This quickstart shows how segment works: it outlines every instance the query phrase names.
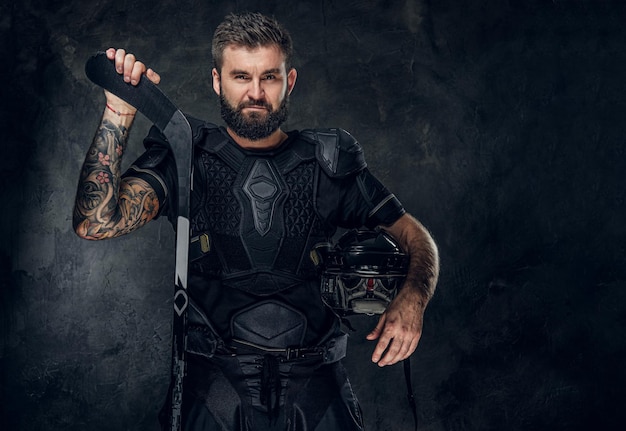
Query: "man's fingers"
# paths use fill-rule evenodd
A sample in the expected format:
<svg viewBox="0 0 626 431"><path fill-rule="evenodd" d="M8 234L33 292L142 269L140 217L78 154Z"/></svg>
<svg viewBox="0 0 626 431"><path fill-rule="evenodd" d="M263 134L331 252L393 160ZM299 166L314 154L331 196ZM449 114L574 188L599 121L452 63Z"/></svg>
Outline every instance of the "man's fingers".
<svg viewBox="0 0 626 431"><path fill-rule="evenodd" d="M161 79L160 75L151 69L148 69L146 73L146 76L155 84L159 84Z"/></svg>
<svg viewBox="0 0 626 431"><path fill-rule="evenodd" d="M378 364L381 366L392 365L400 361L408 358L416 350L421 338L421 331L414 336L402 340L399 338L392 338L391 345L387 352Z"/></svg>
<svg viewBox="0 0 626 431"><path fill-rule="evenodd" d="M147 68L143 62L137 60L134 54L128 53L123 49L108 48L106 51L107 58L114 61L116 71L123 76L124 81L133 85L137 85L144 73L154 84L158 84L160 81L160 75L153 70Z"/></svg>
<svg viewBox="0 0 626 431"><path fill-rule="evenodd" d="M377 326L367 337L368 340L372 340L379 339L372 356L372 361L376 363L380 366L392 365L410 356L416 349L421 337L421 330L412 330L399 324L395 319L391 318L385 313L381 318Z"/></svg>
<svg viewBox="0 0 626 431"><path fill-rule="evenodd" d="M401 359L403 355L408 349L407 343L400 339L392 339L386 352L383 357L378 363L379 366L384 366L391 365L395 363Z"/></svg>
<svg viewBox="0 0 626 431"><path fill-rule="evenodd" d="M131 82L132 78L133 78L133 74L137 75L137 72L135 68L136 64L136 57L132 54L128 54L124 57L123 66L123 73L125 82Z"/></svg>
<svg viewBox="0 0 626 431"><path fill-rule="evenodd" d="M115 62L115 66L118 73L123 74L124 72L124 65L125 61L126 53L124 49L117 49L115 52L114 58Z"/></svg>
<svg viewBox="0 0 626 431"><path fill-rule="evenodd" d="M417 346L417 343L411 342L413 341L408 341L393 339L390 347L384 357L379 361L378 365L382 367L395 364L400 361L405 359L411 355Z"/></svg>
<svg viewBox="0 0 626 431"><path fill-rule="evenodd" d="M146 71L146 67L143 63L139 61L135 61L130 77L130 82L133 86L138 84L141 77Z"/></svg>
<svg viewBox="0 0 626 431"><path fill-rule="evenodd" d="M377 324L377 325L371 333L366 336L366 339L370 340L374 340L378 338L380 336L382 329L384 326L386 318L386 315L383 313L380 318Z"/></svg>
<svg viewBox="0 0 626 431"><path fill-rule="evenodd" d="M393 347L389 344L393 341L388 337L383 334L380 338L376 346L372 355L372 362L379 364L381 366L380 362L383 355L387 349Z"/></svg>

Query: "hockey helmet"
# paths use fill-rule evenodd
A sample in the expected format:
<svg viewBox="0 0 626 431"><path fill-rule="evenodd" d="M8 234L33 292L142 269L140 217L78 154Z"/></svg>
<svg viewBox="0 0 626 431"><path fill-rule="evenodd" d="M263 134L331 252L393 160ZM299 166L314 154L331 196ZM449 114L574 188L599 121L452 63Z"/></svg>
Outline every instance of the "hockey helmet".
<svg viewBox="0 0 626 431"><path fill-rule="evenodd" d="M367 230L355 229L347 232L340 237L336 244L324 243L316 245L311 252L311 258L322 275L321 286L322 297L326 304L342 315L361 314L373 315L382 314L397 292L407 274L409 258L390 235L381 230Z"/></svg>

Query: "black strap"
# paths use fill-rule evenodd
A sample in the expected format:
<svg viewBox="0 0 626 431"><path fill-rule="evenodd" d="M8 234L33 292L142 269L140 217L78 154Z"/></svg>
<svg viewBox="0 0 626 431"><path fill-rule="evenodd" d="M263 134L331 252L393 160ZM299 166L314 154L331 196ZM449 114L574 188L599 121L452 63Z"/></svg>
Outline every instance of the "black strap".
<svg viewBox="0 0 626 431"><path fill-rule="evenodd" d="M276 355L281 362L285 362L296 361L304 359L319 358L324 364L328 364L336 362L344 358L347 350L347 342L348 338L347 334L342 334L331 339L323 345L314 347L288 348L270 348L247 341L238 339L233 339L229 347L235 352L240 353L255 353L263 355L270 354Z"/></svg>
<svg viewBox="0 0 626 431"><path fill-rule="evenodd" d="M176 262L172 354L171 412L170 427L171 431L178 431L181 427L181 420L183 380L186 371L185 358L186 343L187 307L189 302L187 292L187 273L190 229L189 216L191 185L192 141L192 131L187 119L157 86L143 75L137 86L126 83L121 75L117 73L113 61L109 60L104 52L99 52L88 59L85 68L86 75L91 81L126 101L133 106L155 124L167 139L172 149L176 163L178 178L178 215L176 231Z"/></svg>
<svg viewBox="0 0 626 431"><path fill-rule="evenodd" d="M277 421L280 409L281 383L279 365L279 361L273 354L265 354L263 357L263 362L261 368L260 401L268 410L269 424L271 427Z"/></svg>
<svg viewBox="0 0 626 431"><path fill-rule="evenodd" d="M408 401L412 411L414 419L415 431L419 430L418 429L418 424L417 405L415 396L411 380L411 374L410 357L403 361L405 378L407 387L407 395Z"/></svg>

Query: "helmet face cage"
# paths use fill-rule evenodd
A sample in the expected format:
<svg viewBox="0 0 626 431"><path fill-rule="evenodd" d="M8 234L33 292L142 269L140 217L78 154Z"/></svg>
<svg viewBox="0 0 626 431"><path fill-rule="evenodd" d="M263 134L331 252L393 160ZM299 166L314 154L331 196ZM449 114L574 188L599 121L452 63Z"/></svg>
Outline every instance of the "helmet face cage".
<svg viewBox="0 0 626 431"><path fill-rule="evenodd" d="M403 253L391 237L382 231L352 230L343 235L334 247L329 244L319 244L312 252L312 258L322 273L321 292L323 300L340 315L361 314L373 315L382 313L395 296L405 277L408 266L408 256Z"/></svg>
<svg viewBox="0 0 626 431"><path fill-rule="evenodd" d="M372 277L350 276L330 276L324 278L322 284L322 298L326 304L341 314L365 314L369 315L382 314L388 305L395 297L401 281L398 277L384 277L378 278Z"/></svg>

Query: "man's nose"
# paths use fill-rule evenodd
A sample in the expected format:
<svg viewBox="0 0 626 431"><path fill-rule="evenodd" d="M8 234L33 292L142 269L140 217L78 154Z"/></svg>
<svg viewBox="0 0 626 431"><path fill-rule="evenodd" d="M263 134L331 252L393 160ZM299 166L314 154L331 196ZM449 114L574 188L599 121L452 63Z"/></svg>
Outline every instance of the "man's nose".
<svg viewBox="0 0 626 431"><path fill-rule="evenodd" d="M252 79L254 80L251 80L250 85L248 89L248 97L251 99L256 100L260 100L264 99L264 91L263 86L260 80L256 79Z"/></svg>

